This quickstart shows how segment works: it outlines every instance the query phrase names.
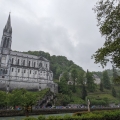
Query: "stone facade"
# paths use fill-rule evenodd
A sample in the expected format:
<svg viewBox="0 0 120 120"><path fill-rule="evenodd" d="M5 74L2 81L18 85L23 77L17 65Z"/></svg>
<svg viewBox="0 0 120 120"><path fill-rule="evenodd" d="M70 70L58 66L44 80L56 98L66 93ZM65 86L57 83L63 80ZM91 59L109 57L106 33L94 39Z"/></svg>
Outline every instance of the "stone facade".
<svg viewBox="0 0 120 120"><path fill-rule="evenodd" d="M11 50L12 38L12 34L11 19L9 14L8 20L3 31L3 34L1 42L0 51L0 89L9 91L10 90L17 88L24 88L30 90L41 90L49 87L52 92L57 92L57 83L56 85L53 81L53 73L50 69L50 62L45 58L41 56L37 56L26 54L20 52L16 52Z"/></svg>

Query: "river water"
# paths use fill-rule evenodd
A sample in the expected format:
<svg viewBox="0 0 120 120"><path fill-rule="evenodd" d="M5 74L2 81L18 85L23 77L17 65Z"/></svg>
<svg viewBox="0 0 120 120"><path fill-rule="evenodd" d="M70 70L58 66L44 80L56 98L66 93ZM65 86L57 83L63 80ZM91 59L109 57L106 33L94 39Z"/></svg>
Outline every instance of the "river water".
<svg viewBox="0 0 120 120"><path fill-rule="evenodd" d="M13 117L0 117L0 120L21 120L26 117L24 116L15 116ZM61 116L68 115L72 115L74 113L65 113L63 114L53 114L45 115L46 117L51 116ZM33 115L35 116L31 116L36 118L40 115Z"/></svg>

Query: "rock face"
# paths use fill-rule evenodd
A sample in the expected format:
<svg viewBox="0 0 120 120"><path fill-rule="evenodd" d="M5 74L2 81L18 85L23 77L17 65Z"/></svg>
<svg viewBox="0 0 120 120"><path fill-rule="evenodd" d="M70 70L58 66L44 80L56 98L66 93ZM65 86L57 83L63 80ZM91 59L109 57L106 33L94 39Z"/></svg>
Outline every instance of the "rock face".
<svg viewBox="0 0 120 120"><path fill-rule="evenodd" d="M12 36L12 34L11 19L9 14L8 20L3 31L3 34L0 47L0 89L3 90L8 90L6 91L12 90L16 88L24 88L30 90L41 90L49 87L52 92L57 92L58 87L56 83L53 82L53 73L50 69L50 62L45 58L41 56L37 56L26 54L20 52L16 52L11 50Z"/></svg>

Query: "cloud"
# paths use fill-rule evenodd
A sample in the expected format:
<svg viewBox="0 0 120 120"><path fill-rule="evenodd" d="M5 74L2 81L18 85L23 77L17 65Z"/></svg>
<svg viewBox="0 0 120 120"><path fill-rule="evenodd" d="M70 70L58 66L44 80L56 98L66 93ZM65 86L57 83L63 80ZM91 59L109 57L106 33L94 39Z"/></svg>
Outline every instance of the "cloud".
<svg viewBox="0 0 120 120"><path fill-rule="evenodd" d="M9 11L11 11L12 27L13 28L12 47L13 50L23 51L34 50L41 50L47 52L48 52L52 55L62 55L67 57L68 59L73 61L80 66L85 70L88 69L92 71L94 70L95 71L102 70L102 68L98 67L99 65L94 64L94 60L91 60L91 56L97 49L103 45L104 41L99 32L99 30L97 26L96 25L97 23L94 12L92 9L96 2L96 0L89 1L87 0L82 1L80 0L26 0L1 0L0 5L1 11L0 16L1 20L0 25L0 34L2 38L2 31L6 23ZM107 68L110 68L111 65L108 65Z"/></svg>

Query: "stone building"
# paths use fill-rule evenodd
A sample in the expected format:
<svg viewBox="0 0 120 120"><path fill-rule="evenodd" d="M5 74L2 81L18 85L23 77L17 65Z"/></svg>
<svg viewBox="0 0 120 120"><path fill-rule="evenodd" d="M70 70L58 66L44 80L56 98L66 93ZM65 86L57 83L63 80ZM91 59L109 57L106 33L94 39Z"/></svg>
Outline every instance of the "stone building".
<svg viewBox="0 0 120 120"><path fill-rule="evenodd" d="M52 92L57 92L57 83L56 85L53 81L53 73L50 69L50 62L45 58L41 56L38 56L26 54L20 52L16 52L11 50L12 38L12 32L11 21L10 14L7 21L7 22L3 31L3 33L0 48L0 89L9 91L10 90L17 88L24 88L30 90L41 90L49 87Z"/></svg>

